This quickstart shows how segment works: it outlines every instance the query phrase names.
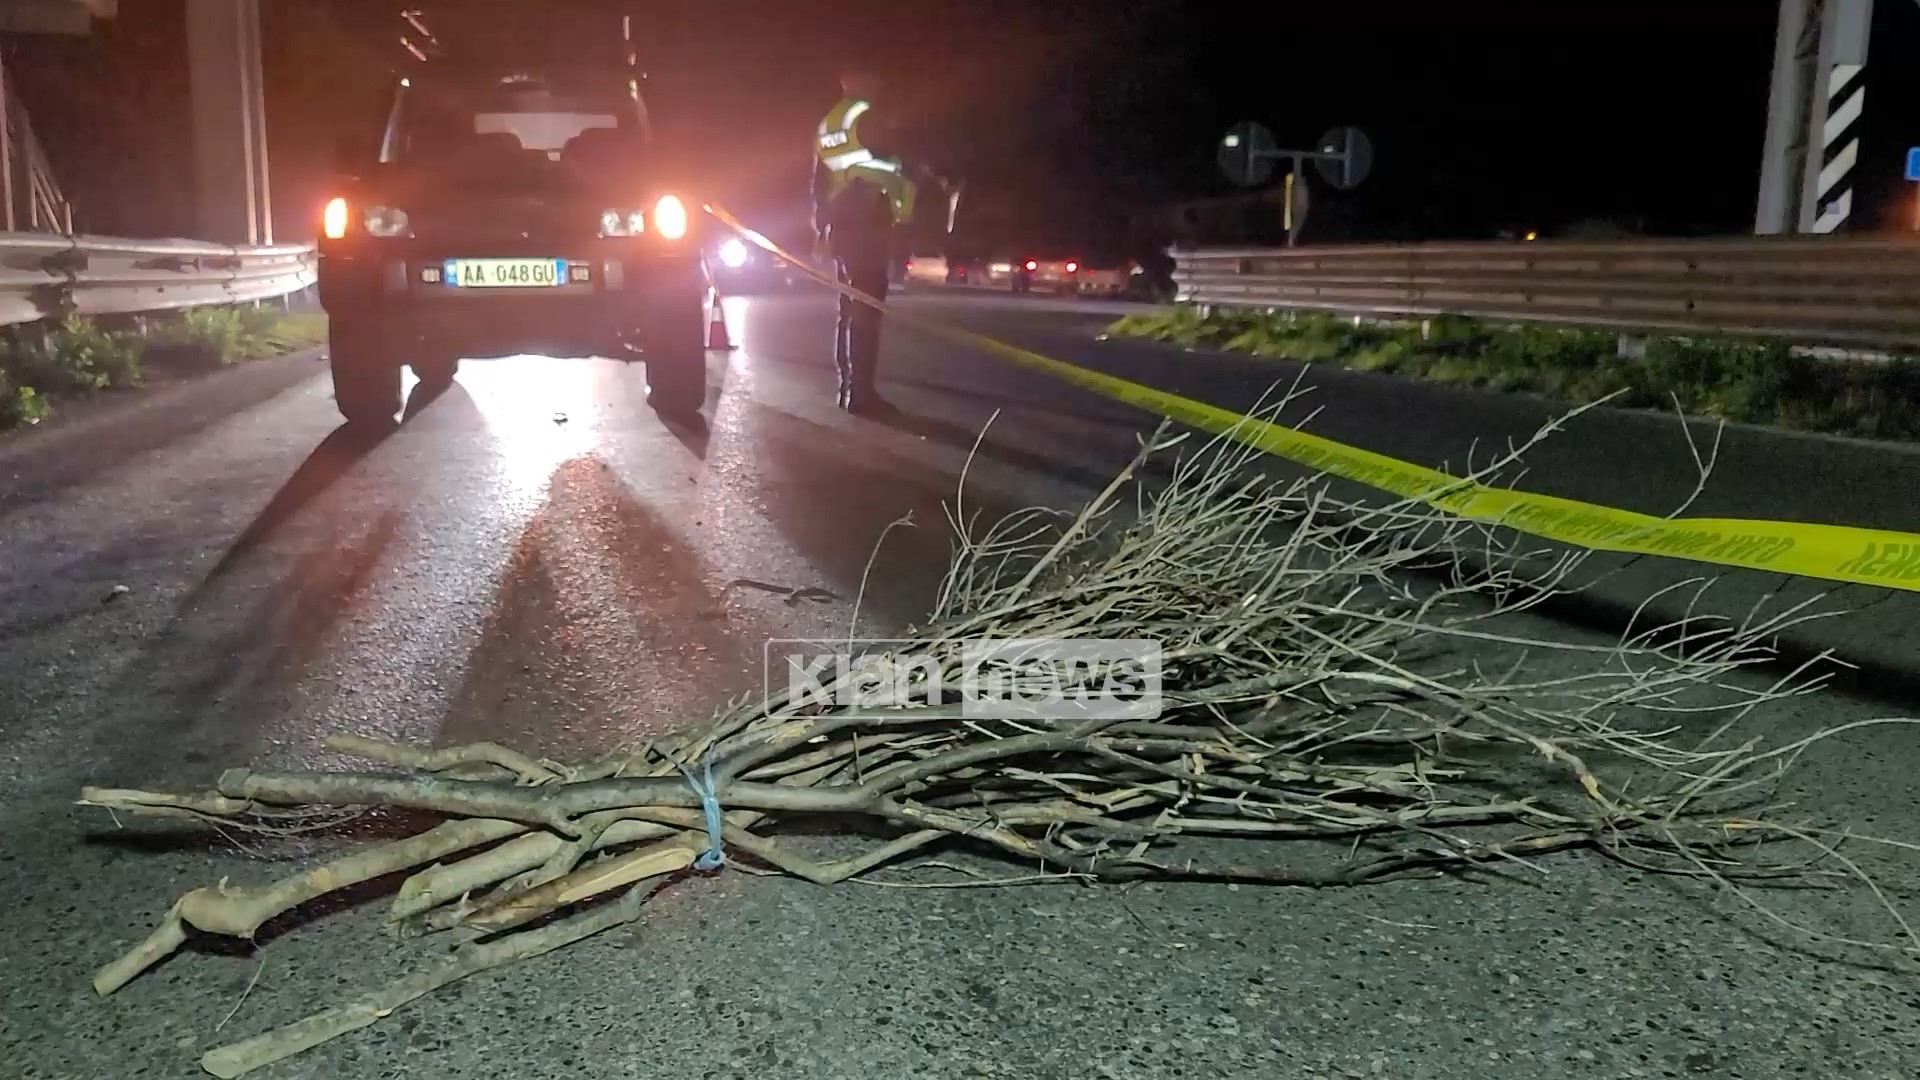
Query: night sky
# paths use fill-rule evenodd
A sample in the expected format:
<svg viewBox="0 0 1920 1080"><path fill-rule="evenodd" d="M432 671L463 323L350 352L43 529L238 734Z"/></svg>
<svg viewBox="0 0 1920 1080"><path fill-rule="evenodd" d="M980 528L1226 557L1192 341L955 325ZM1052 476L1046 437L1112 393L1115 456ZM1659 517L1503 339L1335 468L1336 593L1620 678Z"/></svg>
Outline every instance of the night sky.
<svg viewBox="0 0 1920 1080"><path fill-rule="evenodd" d="M1537 228L1549 235L1618 228L1655 234L1735 233L1751 228L1773 43L1775 0L1342 0L1274 0L1253 6L1184 0L852 0L735 0L533 4L469 0L423 4L448 39L505 11L544 13L527 33L562 41L571 30L549 16L563 9L634 13L654 111L675 152L697 163L711 190L779 233L803 221L811 128L837 94L834 73L849 57L877 68L889 84L886 99L929 159L968 178L970 209L1025 242L1074 247L1124 235L1143 209L1227 190L1213 158L1220 133L1242 118L1269 124L1284 145L1301 145L1337 122L1362 125L1378 145L1376 176L1350 196L1321 191L1306 239L1490 238L1499 230ZM10 47L32 108L84 218L107 232L185 229L187 164L178 135L186 114L177 2L133 3L91 43L16 40ZM271 141L278 229L286 239L307 237L327 187L325 164L337 133L376 122L387 71L401 59L394 0L271 0L265 5ZM136 161L151 190L137 200L107 161ZM1882 14L1920 41L1919 9ZM79 67L95 74L77 95ZM1881 68L1893 47L1877 40Z"/></svg>

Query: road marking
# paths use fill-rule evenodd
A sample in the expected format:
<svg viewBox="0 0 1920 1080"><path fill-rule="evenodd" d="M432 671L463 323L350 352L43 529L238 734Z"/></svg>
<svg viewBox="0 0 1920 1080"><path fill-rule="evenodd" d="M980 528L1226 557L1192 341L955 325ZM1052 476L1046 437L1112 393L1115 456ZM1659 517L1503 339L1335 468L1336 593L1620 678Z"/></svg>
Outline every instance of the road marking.
<svg viewBox="0 0 1920 1080"><path fill-rule="evenodd" d="M818 272L744 226L721 206L708 206L714 217L843 295L887 312L890 318L936 336L972 346L1106 397L1341 478L1448 511L1466 519L1502 526L1529 535L1592 550L1668 557L1742 569L1920 592L1920 535L1852 526L1758 519L1685 517L1663 518L1603 505L1482 484L1060 360L945 323L889 310L883 303Z"/></svg>

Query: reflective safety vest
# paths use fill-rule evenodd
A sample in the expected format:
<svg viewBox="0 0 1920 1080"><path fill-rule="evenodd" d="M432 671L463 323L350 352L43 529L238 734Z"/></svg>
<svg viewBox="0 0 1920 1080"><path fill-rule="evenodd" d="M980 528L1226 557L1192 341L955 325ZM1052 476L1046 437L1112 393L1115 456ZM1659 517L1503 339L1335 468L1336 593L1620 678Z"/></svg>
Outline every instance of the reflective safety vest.
<svg viewBox="0 0 1920 1080"><path fill-rule="evenodd" d="M832 176L830 195L836 195L853 181L864 181L876 185L888 195L896 224L908 222L913 216L917 186L905 175L901 162L875 154L864 146L858 134L858 119L871 107L869 101L848 97L837 102L819 124L816 148L818 158Z"/></svg>

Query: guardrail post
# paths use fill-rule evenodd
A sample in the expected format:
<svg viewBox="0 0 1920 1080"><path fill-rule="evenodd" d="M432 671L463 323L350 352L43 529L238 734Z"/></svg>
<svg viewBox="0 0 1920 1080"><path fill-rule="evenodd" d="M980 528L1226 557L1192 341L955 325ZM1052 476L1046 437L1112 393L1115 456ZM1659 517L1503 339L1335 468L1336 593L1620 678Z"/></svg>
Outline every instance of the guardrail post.
<svg viewBox="0 0 1920 1080"><path fill-rule="evenodd" d="M1636 360L1645 359L1648 353L1649 343L1649 338L1643 335L1623 334L1618 335L1616 350L1616 357L1623 359L1632 359Z"/></svg>

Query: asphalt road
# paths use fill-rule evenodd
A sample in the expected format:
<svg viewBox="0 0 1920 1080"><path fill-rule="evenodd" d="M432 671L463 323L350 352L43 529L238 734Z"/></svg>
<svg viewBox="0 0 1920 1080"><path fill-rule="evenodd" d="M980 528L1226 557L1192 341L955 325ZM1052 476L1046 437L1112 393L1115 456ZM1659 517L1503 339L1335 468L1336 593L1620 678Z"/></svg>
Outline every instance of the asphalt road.
<svg viewBox="0 0 1920 1080"><path fill-rule="evenodd" d="M241 368L0 443L0 1044L7 1076L71 1079L195 1076L201 1050L303 1015L396 975L433 946L374 937L375 907L313 912L251 954L210 944L175 958L104 1001L86 984L92 969L143 935L178 891L215 880L277 877L312 844L249 845L129 830L69 804L83 782L192 786L233 764L325 762L320 738L339 729L445 743L485 738L575 756L672 729L758 682L764 640L847 633L860 595L859 631L885 635L921 614L948 553L942 510L979 428L998 413L968 477L967 500L984 510L1075 503L1131 453L1144 417L964 350L889 330L883 388L905 414L884 424L831 409L828 301L805 296L732 301L739 351L712 357L708 431L669 430L645 408L638 369L531 358L476 364L384 441L356 440L337 427L323 366L309 357ZM829 889L732 873L668 891L635 926L429 996L382 1022L268 1071L266 1077L463 1077L1382 1077L1439 1080L1686 1076L1904 1078L1920 1075L1920 1002L1913 971L1787 936L1725 897L1573 856L1537 878L1417 883L1343 892L1190 886L917 891L848 884ZM1108 312L998 298L909 298L908 308L1229 405L1248 404L1287 369L1092 339ZM1532 428L1541 405L1336 373L1324 377L1319 431L1430 461ZM1735 433L1741 464L1699 509L1747 513L1776 486L1835 518L1912 528L1905 459L1810 442L1797 451ZM1655 419L1604 415L1542 450L1531 486L1658 510L1688 487L1683 442ZM1911 738L1882 737L1815 752L1792 795L1872 831L1920 840ZM1782 710L1782 733L1883 714L1875 701L1835 693ZM1785 913L1852 930L1872 909L1855 894L1769 897ZM791 606L736 579L828 588L839 601ZM1586 630L1515 618L1515 631L1580 638ZM1894 871L1886 888L1911 903L1917 875Z"/></svg>

